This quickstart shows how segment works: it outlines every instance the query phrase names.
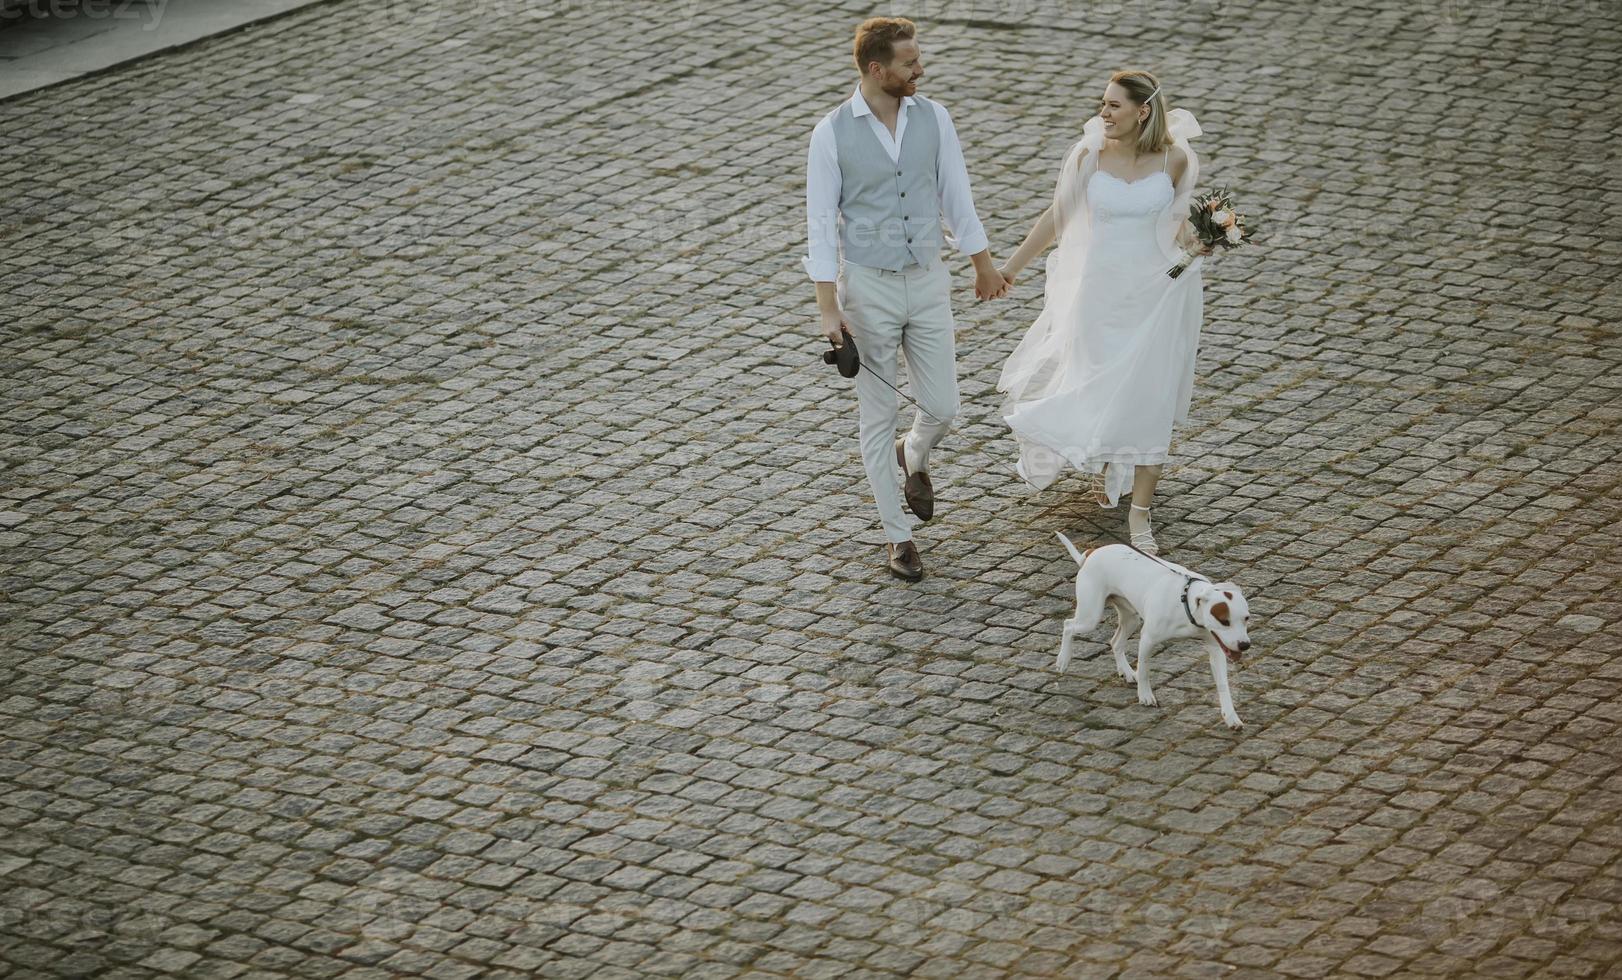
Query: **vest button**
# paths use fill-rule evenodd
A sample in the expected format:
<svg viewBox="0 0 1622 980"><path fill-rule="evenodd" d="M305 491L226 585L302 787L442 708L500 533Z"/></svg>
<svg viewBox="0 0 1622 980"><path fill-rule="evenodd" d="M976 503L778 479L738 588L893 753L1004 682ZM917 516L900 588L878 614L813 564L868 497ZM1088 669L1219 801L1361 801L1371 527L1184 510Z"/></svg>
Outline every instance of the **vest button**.
<svg viewBox="0 0 1622 980"><path fill-rule="evenodd" d="M903 176L903 172L898 170L897 175L898 176Z"/></svg>
<svg viewBox="0 0 1622 980"><path fill-rule="evenodd" d="M911 244L912 243L912 239L911 238L907 238L906 240L907 244Z"/></svg>
<svg viewBox="0 0 1622 980"><path fill-rule="evenodd" d="M906 221L910 220L910 216L903 216L903 221Z"/></svg>
<svg viewBox="0 0 1622 980"><path fill-rule="evenodd" d="M906 197L906 192L901 192L900 195L901 199Z"/></svg>

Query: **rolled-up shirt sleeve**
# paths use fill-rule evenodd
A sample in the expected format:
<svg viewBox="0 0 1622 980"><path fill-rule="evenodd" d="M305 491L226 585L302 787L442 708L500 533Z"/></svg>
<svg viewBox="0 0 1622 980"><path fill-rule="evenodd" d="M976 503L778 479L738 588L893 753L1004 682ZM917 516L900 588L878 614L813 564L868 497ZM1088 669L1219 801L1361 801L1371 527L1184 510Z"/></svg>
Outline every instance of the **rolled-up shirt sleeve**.
<svg viewBox="0 0 1622 980"><path fill-rule="evenodd" d="M937 182L943 219L959 250L966 255L974 255L988 248L989 240L975 210L969 179L960 142L948 112L943 105L934 102L940 132L937 165Z"/></svg>
<svg viewBox="0 0 1622 980"><path fill-rule="evenodd" d="M808 253L801 263L814 282L837 282L839 265L838 242L838 223L841 177L835 136L831 122L826 117L813 129L808 154L806 194Z"/></svg>

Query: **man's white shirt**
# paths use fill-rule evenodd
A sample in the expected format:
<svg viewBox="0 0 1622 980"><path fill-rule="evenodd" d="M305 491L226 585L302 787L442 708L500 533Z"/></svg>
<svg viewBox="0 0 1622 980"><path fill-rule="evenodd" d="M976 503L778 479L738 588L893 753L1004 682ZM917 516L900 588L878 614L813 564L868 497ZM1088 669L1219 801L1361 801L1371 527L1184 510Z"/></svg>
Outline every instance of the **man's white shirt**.
<svg viewBox="0 0 1622 980"><path fill-rule="evenodd" d="M842 182L836 139L830 112L813 129L808 156L807 185L808 254L801 262L814 282L837 282L839 263L838 213ZM953 244L967 256L987 249L989 241L974 208L969 179L958 136L945 107L933 102L938 125L937 181L940 212L943 217L948 246ZM891 159L898 162L909 109L918 105L911 96L902 98L894 135L867 105L859 86L851 99L854 116L865 118Z"/></svg>

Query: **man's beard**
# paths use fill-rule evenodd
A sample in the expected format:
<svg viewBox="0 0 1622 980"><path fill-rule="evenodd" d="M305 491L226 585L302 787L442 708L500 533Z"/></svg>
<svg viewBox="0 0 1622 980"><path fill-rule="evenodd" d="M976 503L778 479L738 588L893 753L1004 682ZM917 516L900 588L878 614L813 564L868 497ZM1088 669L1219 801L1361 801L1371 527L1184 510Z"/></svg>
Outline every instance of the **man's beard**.
<svg viewBox="0 0 1622 980"><path fill-rule="evenodd" d="M910 94L908 90L912 86L912 82L910 78L904 78L892 83L885 84L881 89L888 95L898 98L906 97Z"/></svg>

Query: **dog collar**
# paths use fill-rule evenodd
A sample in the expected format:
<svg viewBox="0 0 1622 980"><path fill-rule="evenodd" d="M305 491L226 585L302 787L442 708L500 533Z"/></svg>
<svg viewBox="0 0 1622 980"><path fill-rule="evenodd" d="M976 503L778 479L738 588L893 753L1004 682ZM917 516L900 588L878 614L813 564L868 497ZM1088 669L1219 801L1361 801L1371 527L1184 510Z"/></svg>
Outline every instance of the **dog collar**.
<svg viewBox="0 0 1622 980"><path fill-rule="evenodd" d="M1192 584L1196 579L1191 576L1184 576L1185 580L1181 596L1181 604L1190 623L1195 626L1199 625L1192 613L1188 601L1188 596L1189 590Z"/></svg>

